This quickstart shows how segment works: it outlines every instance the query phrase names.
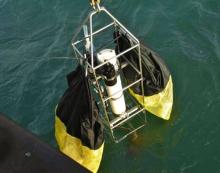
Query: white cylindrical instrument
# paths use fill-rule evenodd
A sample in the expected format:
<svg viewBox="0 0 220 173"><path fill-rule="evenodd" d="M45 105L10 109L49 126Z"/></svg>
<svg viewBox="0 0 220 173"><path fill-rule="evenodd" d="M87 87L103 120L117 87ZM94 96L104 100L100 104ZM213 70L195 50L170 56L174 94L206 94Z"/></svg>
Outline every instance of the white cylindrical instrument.
<svg viewBox="0 0 220 173"><path fill-rule="evenodd" d="M105 83L107 91L109 97L111 97L110 102L111 107L114 114L121 115L123 115L124 114L126 110L126 106L124 96L122 89L122 85L120 76L117 72L119 68L118 63L116 58L112 58L116 56L115 51L111 49L105 49L101 51L97 54L97 56L98 62L101 64L107 60L112 59L107 64L103 66L105 74L104 74L106 78Z"/></svg>

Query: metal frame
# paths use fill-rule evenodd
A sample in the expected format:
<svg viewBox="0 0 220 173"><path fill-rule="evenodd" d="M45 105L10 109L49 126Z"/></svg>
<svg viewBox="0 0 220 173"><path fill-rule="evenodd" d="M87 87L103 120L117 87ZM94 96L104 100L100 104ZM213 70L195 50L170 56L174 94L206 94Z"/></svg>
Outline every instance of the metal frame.
<svg viewBox="0 0 220 173"><path fill-rule="evenodd" d="M110 114L107 110L108 108L106 105L113 96L119 92L115 93L112 96L106 97L103 92L101 83L102 77L96 74L96 70L109 62L114 58L123 58L124 54L132 50L137 49L139 57L139 68L135 67L130 61L125 58L127 64L122 68L126 68L127 65L130 65L140 76L140 78L127 86L123 86L123 92L138 83L141 82L143 100L144 102L144 94L143 81L144 81L142 73L142 64L140 48L140 43L138 39L129 31L109 12L103 7L99 7L99 8L91 12L82 24L89 22L89 31L88 36L86 36L77 40L79 34L82 29L82 27L76 32L72 40L72 46L74 50L76 57L82 61L84 61L84 65L86 70L90 71L94 79L91 85L95 88L98 93L99 99L100 100L99 104L103 109L105 116L106 123L110 129L111 135L113 139L116 143L121 141L134 132L143 127L146 123L146 113L144 116L143 122L141 125L130 131L125 135L119 138L115 137L114 130L125 123L132 118L136 117L138 115L143 111L145 114L145 110L140 104L136 103L136 105L125 113L123 118L121 117L116 117L112 119L110 118ZM100 64L95 66L94 61L94 53L93 40L95 35L104 31L112 26L118 29L122 32L128 36L133 44L130 48L120 53L114 57ZM93 16L101 13L105 13L112 21L112 22L93 32ZM89 38L91 44L90 49L91 59L91 63L86 60L86 56L77 46L84 43L84 41ZM89 72L86 72L86 76L87 74Z"/></svg>

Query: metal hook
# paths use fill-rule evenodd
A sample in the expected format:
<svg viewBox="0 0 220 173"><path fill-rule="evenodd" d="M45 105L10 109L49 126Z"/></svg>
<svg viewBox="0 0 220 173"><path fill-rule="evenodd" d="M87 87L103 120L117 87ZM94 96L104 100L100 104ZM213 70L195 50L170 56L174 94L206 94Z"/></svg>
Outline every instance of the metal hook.
<svg viewBox="0 0 220 173"><path fill-rule="evenodd" d="M99 12L100 11L100 7L99 3L100 5L100 0L90 0L90 4L92 5L93 9Z"/></svg>

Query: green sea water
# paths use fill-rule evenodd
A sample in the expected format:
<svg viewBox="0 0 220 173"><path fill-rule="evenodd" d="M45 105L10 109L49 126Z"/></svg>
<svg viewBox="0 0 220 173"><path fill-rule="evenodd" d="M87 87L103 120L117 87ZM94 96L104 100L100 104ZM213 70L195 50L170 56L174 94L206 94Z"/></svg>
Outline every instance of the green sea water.
<svg viewBox="0 0 220 173"><path fill-rule="evenodd" d="M132 0L106 0L102 3L131 31L164 58L173 76L174 90L174 105L170 121L163 121L151 115L148 116L148 125L138 132L138 137L135 139L131 137L118 144L113 143L110 139L106 138L103 159L99 171L101 173L208 173L220 173L220 49L220 0L187 0L183 1L169 0ZM77 62L73 60L74 55L70 43L73 35L79 25L87 14L89 9L88 0L0 0L0 112L4 113L23 127L29 130L54 147L56 147L54 136L54 109L59 99L67 86L65 78L66 74L75 68Z"/></svg>

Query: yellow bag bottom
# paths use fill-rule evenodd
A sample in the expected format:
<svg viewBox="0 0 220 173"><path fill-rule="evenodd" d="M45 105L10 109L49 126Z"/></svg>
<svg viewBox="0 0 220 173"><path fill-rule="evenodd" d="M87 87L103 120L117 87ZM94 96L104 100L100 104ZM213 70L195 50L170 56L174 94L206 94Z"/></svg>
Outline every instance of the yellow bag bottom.
<svg viewBox="0 0 220 173"><path fill-rule="evenodd" d="M130 89L129 90L129 91L134 98L148 111L153 114L163 119L168 120L169 120L172 109L173 101L173 87L172 78L170 75L169 80L164 90L157 94L150 96L144 96L144 99L143 96L136 94Z"/></svg>
<svg viewBox="0 0 220 173"><path fill-rule="evenodd" d="M89 170L95 173L96 173L99 167L102 157L104 145L104 142L99 149L95 150L93 150L87 147L82 145L81 140L67 133L66 128L63 122L56 116L55 117L55 136L60 149L63 153L71 158L88 169Z"/></svg>

